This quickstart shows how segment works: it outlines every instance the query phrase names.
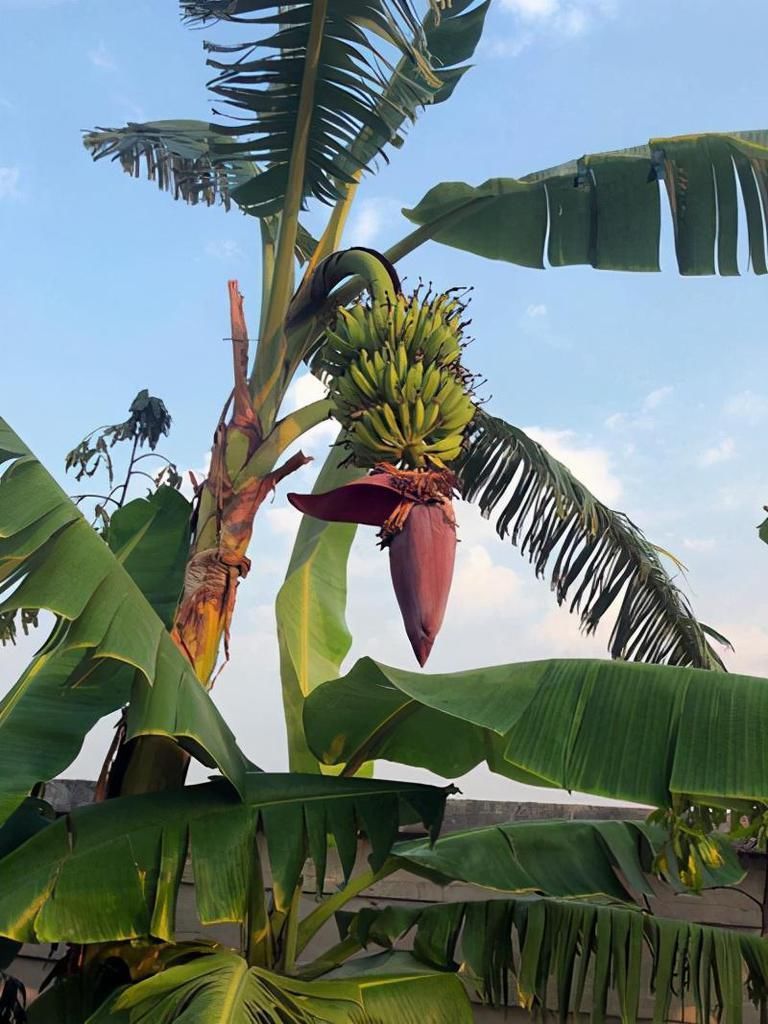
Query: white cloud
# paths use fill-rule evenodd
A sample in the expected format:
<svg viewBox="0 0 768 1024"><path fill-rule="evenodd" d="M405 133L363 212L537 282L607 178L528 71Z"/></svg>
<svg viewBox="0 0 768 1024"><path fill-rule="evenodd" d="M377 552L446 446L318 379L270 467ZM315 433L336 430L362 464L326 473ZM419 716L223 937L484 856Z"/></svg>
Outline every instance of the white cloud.
<svg viewBox="0 0 768 1024"><path fill-rule="evenodd" d="M482 49L490 58L516 58L534 42L535 37L532 32L527 31L513 37L501 37L486 39L481 42Z"/></svg>
<svg viewBox="0 0 768 1024"><path fill-rule="evenodd" d="M671 386L662 386L650 392L645 398L642 405L643 412L647 412L655 409L674 393L674 388Z"/></svg>
<svg viewBox="0 0 768 1024"><path fill-rule="evenodd" d="M20 174L19 168L14 166L0 166L0 200L18 198L20 194L18 189L18 185Z"/></svg>
<svg viewBox="0 0 768 1024"><path fill-rule="evenodd" d="M268 508L263 511L264 518L272 532L278 535L290 538L294 537L301 519L300 513L291 505L272 508Z"/></svg>
<svg viewBox="0 0 768 1024"><path fill-rule="evenodd" d="M571 472L604 503L611 505L620 499L623 492L621 481L612 471L610 455L606 450L598 447L580 444L574 432L569 430L560 431L531 427L525 428L527 433L542 444L555 458L564 463Z"/></svg>
<svg viewBox="0 0 768 1024"><path fill-rule="evenodd" d="M618 412L611 415L605 419L604 424L609 430L616 430L621 428L627 423L627 417L624 413Z"/></svg>
<svg viewBox="0 0 768 1024"><path fill-rule="evenodd" d="M734 395L725 402L724 409L725 414L731 417L742 420L750 424L754 425L764 420L768 414L768 399L747 389Z"/></svg>
<svg viewBox="0 0 768 1024"><path fill-rule="evenodd" d="M560 21L560 28L563 33L568 36L578 36L584 33L589 26L589 16L583 9L573 7L563 12Z"/></svg>
<svg viewBox="0 0 768 1024"><path fill-rule="evenodd" d="M614 432L639 430L646 431L652 431L656 425L656 420L652 414L674 394L674 387L670 385L663 385L649 392L639 404L639 409L626 412L617 411L608 416L603 422L607 429Z"/></svg>
<svg viewBox="0 0 768 1024"><path fill-rule="evenodd" d="M617 9L617 0L547 0L502 0L501 6L529 28L552 34L573 38L580 36L589 30L601 19L614 16Z"/></svg>
<svg viewBox="0 0 768 1024"><path fill-rule="evenodd" d="M715 547L715 540L712 538L692 538L684 537L682 543L686 549L698 552L712 551Z"/></svg>
<svg viewBox="0 0 768 1024"><path fill-rule="evenodd" d="M502 0L501 6L527 20L537 20L543 18L550 18L558 13L560 6L559 0Z"/></svg>
<svg viewBox="0 0 768 1024"><path fill-rule="evenodd" d="M371 246L380 241L381 237L388 233L392 225L402 220L401 209L405 204L392 198L382 197L373 197L360 200L356 213L345 233L345 239L349 239L349 244L356 245Z"/></svg>
<svg viewBox="0 0 768 1024"><path fill-rule="evenodd" d="M464 615L483 616L490 612L519 613L523 587L521 579L515 571L501 564L495 563L486 547L480 544L462 545L459 549L457 564L451 595L451 603L454 610Z"/></svg>
<svg viewBox="0 0 768 1024"><path fill-rule="evenodd" d="M210 469L211 459L211 450L209 449L202 456L198 464L194 466L181 469L182 480L181 493L191 501L194 496L194 488L190 473L194 477L198 486L207 478Z"/></svg>
<svg viewBox="0 0 768 1024"><path fill-rule="evenodd" d="M717 626L733 645L734 651L717 647L725 662L729 671L765 677L768 673L768 631L761 625L730 621ZM766 609L758 606L754 610L758 620Z"/></svg>
<svg viewBox="0 0 768 1024"><path fill-rule="evenodd" d="M728 461L734 457L735 451L735 444L732 438L725 438L717 444L702 451L697 460L700 466L705 467Z"/></svg>
<svg viewBox="0 0 768 1024"><path fill-rule="evenodd" d="M326 397L327 389L323 383L309 371L295 379L287 392L282 412L289 413ZM327 449L334 441L338 433L338 422L332 419L326 419L303 435L298 442L302 449L306 451L313 451L319 455L321 449Z"/></svg>
<svg viewBox="0 0 768 1024"><path fill-rule="evenodd" d="M232 261L242 259L244 254L238 242L231 239L213 240L208 242L205 247L206 255L218 260L225 261Z"/></svg>
<svg viewBox="0 0 768 1024"><path fill-rule="evenodd" d="M551 607L540 615L532 625L530 636L537 657L554 658L606 658L607 639L610 631L609 623L602 623L594 634L587 635L581 630L578 616L568 612L567 607Z"/></svg>
<svg viewBox="0 0 768 1024"><path fill-rule="evenodd" d="M557 324L553 324L549 309L546 303L540 302L528 304L518 318L518 324L521 331L532 339L538 345L544 344L551 348L559 350L566 350L572 348L572 343L569 338L558 333Z"/></svg>
<svg viewBox="0 0 768 1024"><path fill-rule="evenodd" d="M102 70L111 71L116 70L116 64L113 57L102 39L96 47L88 52L88 58L93 66Z"/></svg>
<svg viewBox="0 0 768 1024"><path fill-rule="evenodd" d="M309 371L295 379L288 391L286 398L286 406L289 411L293 411L318 400L325 398L327 394L327 389L323 383Z"/></svg>

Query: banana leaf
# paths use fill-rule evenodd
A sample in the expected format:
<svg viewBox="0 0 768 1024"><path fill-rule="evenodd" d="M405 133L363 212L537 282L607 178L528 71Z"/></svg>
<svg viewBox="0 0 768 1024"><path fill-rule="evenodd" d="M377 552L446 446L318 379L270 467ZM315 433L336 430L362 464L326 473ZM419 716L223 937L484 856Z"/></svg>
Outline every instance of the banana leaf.
<svg viewBox="0 0 768 1024"><path fill-rule="evenodd" d="M106 159L119 163L125 173L137 178L142 174L142 163L147 179L155 182L158 188L191 205L202 203L212 207L218 199L226 210L230 209L234 191L260 173L258 165L232 152L232 139L208 122L192 120L161 120L142 123L131 123L120 129L98 128L84 134L83 143L95 161ZM299 223L295 248L297 258L302 264L311 258L317 243L304 226ZM270 235L276 236L278 226L272 217L264 221ZM249 213L248 208L241 206L242 212Z"/></svg>
<svg viewBox="0 0 768 1024"><path fill-rule="evenodd" d="M232 951L214 951L183 962L184 950L180 947L177 964L172 963L157 975L119 991L85 1024L166 1024L183 1019L186 1024L280 1024L354 1024L365 1021L391 1021L400 1024L427 1024L450 1020L454 1024L471 1024L472 1014L461 983L454 975L432 970L407 955L361 958L331 980L323 979L309 983L252 966Z"/></svg>
<svg viewBox="0 0 768 1024"><path fill-rule="evenodd" d="M533 565L538 576L544 576L551 563L551 586L559 605L567 601L570 612L579 614L582 630L593 634L604 617L619 605L609 642L610 655L624 660L658 662L724 670L723 662L708 638L728 646L728 641L710 627L698 622L684 594L675 584L661 562L659 551L624 513L614 511L597 499L566 467L520 429L480 409L471 424L467 449L455 466L463 498L476 502L485 517L496 514L496 531L503 540L508 536Z"/></svg>
<svg viewBox="0 0 768 1024"><path fill-rule="evenodd" d="M400 148L405 141L403 126L408 121L414 122L421 108L448 101L459 82L470 68L465 62L471 59L480 40L491 0L476 4L471 0L454 0L437 17L431 9L422 22L426 50L429 54L435 81L428 82L409 58L405 55L392 71L374 110L388 127L389 138L383 138L366 127L360 133L349 148L350 162L349 169L360 163L369 166L387 142Z"/></svg>
<svg viewBox="0 0 768 1024"><path fill-rule="evenodd" d="M586 898L598 896L643 906L643 898L656 895L650 878L660 872L658 855L668 849L668 832L656 824L639 821L550 820L509 823L454 832L441 837L433 844L418 839L397 844L392 852L409 871L421 874L443 885L456 880L501 892L537 893L555 897ZM725 837L716 833L710 837L720 864L701 866L701 889L737 885L746 875L733 845ZM675 892L687 892L674 869L663 872L664 882Z"/></svg>
<svg viewBox="0 0 768 1024"><path fill-rule="evenodd" d="M305 698L318 685L338 673L351 645L351 636L346 625L347 561L356 530L356 525L325 522L304 515L301 521L285 580L276 598L276 612L284 709L289 736L293 771L316 771L317 759L307 750L303 736L302 711ZM313 492L322 492L352 481L364 472L351 466L342 467L343 456L338 448L332 447L317 479Z"/></svg>
<svg viewBox="0 0 768 1024"><path fill-rule="evenodd" d="M175 489L168 486L162 486L144 498L135 499L116 511L111 517L105 538L108 545L141 591L167 629L171 627L174 613L182 590L191 534L190 525L192 507L189 501Z"/></svg>
<svg viewBox="0 0 768 1024"><path fill-rule="evenodd" d="M301 202L310 196L331 203L340 198L366 163L352 156L350 146L362 132L372 133L377 151L392 140L392 127L379 111L379 103L399 57L406 57L426 83L437 89L444 84L431 68L423 32L407 0L371 0L362 7L347 0L330 0L321 8L294 1L283 5L259 4L258 15L248 2L222 5L215 0L197 0L182 5L190 21L222 20L258 23L263 33L258 42L205 44L215 76L208 88L238 116L236 125L216 125L216 132L229 136L231 156L256 163L263 171L232 191L235 202L262 217L277 214L288 196ZM400 88L408 89L408 79L400 75ZM390 93L387 101L394 107L397 96ZM412 105L423 102L418 91ZM401 116L409 115L407 104Z"/></svg>
<svg viewBox="0 0 768 1024"><path fill-rule="evenodd" d="M31 837L49 825L54 818L53 810L45 801L31 797L26 799L0 828L0 860ZM17 955L20 944L9 939L0 937L0 972L9 966Z"/></svg>
<svg viewBox="0 0 768 1024"><path fill-rule="evenodd" d="M698 134L652 139L647 145L585 156L553 168L516 178L493 178L476 187L460 182L444 182L433 187L414 208L403 211L427 238L482 256L535 268L552 267L587 265L600 269L635 271L659 271L661 204L658 182L663 182L673 223L677 264L681 275L739 274L738 254L740 221L745 225L750 268L757 274L765 274L768 178L768 130L743 132Z"/></svg>
<svg viewBox="0 0 768 1024"><path fill-rule="evenodd" d="M150 936L172 941L178 890L187 856L191 856L198 914L202 924L245 921L252 887L263 883L257 878L256 835L264 831L271 869L274 906L279 913L287 910L308 856L315 863L318 891L323 889L329 834L333 839L347 879L356 859L358 830L363 828L371 842L371 869L380 869L397 838L400 821L420 820L434 838L439 830L446 797L452 789L380 780L327 778L319 775L253 773L246 775L242 802L223 780L166 793L119 798L72 811L5 857L2 862L3 887L0 891L0 935L21 942L101 942Z"/></svg>
<svg viewBox="0 0 768 1024"><path fill-rule="evenodd" d="M218 765L235 786L241 786L248 765L213 703L205 698L190 666L175 647L164 625L130 575L129 567L167 618L180 577L181 557L188 534L187 512L182 497L161 493L139 506L125 507L111 535L119 550L117 557L7 423L0 419L0 466L6 465L0 483L0 616L24 609L41 609L53 613L56 622L46 642L0 704L0 823L6 819L38 781L45 781L63 771L77 755L85 735L98 720L125 704L134 690L136 701L153 710L144 724L133 711L131 735L147 732L188 734L194 753L204 752L206 763Z"/></svg>
<svg viewBox="0 0 768 1024"><path fill-rule="evenodd" d="M464 74L482 33L490 0L475 5L474 0L457 0L438 17L431 10L424 19L419 33L413 25L411 33L421 36L424 53L429 55L431 71L426 77L407 51L396 64L379 62L376 77L355 82L369 91L370 105L354 136L344 139L335 156L339 168L349 178L362 167L371 168L388 144L400 148L405 141L404 124L414 121L421 108L447 101ZM106 158L119 162L125 172L139 178L143 163L146 176L164 190L189 203L204 202L211 206L218 198L228 210L233 201L246 213L257 212L248 199L251 189L245 187L263 171L263 157L258 153L259 165L243 153L238 134L230 134L224 126L193 120L164 120L141 124L131 123L120 129L96 129L84 135L84 144L95 160ZM240 4L197 3L185 5L190 18L210 20L220 17L234 20L246 13ZM303 261L311 257L316 242L300 224L296 255ZM340 49L341 66L334 72L345 82L344 67L348 62ZM318 110L318 121L331 115ZM316 131L314 141L317 146L322 138ZM348 16L354 13L347 5Z"/></svg>
<svg viewBox="0 0 768 1024"><path fill-rule="evenodd" d="M584 792L654 806L670 806L673 796L720 806L768 802L768 680L681 667L595 660L550 660L431 675L395 669L363 657L347 675L316 688L306 700L304 719L307 743L324 764L356 763L376 757L430 769L443 776L456 777L485 760L493 771L521 782Z"/></svg>
<svg viewBox="0 0 768 1024"><path fill-rule="evenodd" d="M653 1022L668 1021L673 995L686 1006L696 1008L697 1020L741 1022L742 1004L748 1000L763 1011L768 997L768 942L749 933L657 917L635 910L592 902L559 900L524 895L519 898L415 907L390 906L383 910L363 909L351 920L350 931L362 944L374 943L387 947L408 935L416 957L435 969L457 969L490 1005L522 1005L537 1015L556 1008L561 1022L582 1011L593 1022L604 1022L609 995L615 997L623 1024L633 1024L641 1017L641 997L652 999Z"/></svg>

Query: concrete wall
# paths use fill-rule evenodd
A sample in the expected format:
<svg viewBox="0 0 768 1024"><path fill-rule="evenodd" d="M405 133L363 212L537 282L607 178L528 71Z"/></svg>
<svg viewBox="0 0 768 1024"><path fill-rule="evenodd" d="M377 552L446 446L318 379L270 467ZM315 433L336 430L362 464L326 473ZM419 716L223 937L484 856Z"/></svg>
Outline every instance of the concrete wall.
<svg viewBox="0 0 768 1024"><path fill-rule="evenodd" d="M650 900L652 912L661 916L690 920L703 924L718 924L755 933L760 929L760 909L753 900L762 900L766 871L766 859L759 855L743 854L747 875L738 892L731 890L709 891L703 896L671 895L667 889L658 888L659 895ZM514 820L641 818L646 815L643 809L592 806L450 800L447 807L444 832ZM492 898L487 891L459 882L442 888L426 880L403 873L395 873L371 888L349 904L348 909L403 903L412 904L478 900ZM185 873L178 903L177 936L181 940L205 937L233 946L240 945L239 927L231 925L201 927L196 915L193 880L189 867ZM33 992L51 966L48 947L25 946L12 970ZM87 802L90 790L87 784L74 787L54 782L45 794L59 812L67 811L73 804ZM496 1024L528 1020L527 1012L514 1008L504 1011L476 1006L476 1020ZM333 922L327 924L307 951L313 957L339 939ZM341 866L330 851L325 890L331 893L342 881ZM307 912L314 906L314 876L310 868L305 875L305 903ZM689 1009L675 1005L668 1020L678 1022L696 1020ZM651 1020L652 1001L643 1000L639 1020ZM745 1004L744 1023L749 1024L758 1020L751 1006ZM364 865L367 852L361 843L360 866Z"/></svg>

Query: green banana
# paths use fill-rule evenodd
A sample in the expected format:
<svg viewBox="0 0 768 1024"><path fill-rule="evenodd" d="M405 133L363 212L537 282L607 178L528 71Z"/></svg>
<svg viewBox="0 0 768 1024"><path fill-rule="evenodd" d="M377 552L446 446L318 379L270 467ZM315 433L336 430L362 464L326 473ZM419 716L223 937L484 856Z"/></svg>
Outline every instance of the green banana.
<svg viewBox="0 0 768 1024"><path fill-rule="evenodd" d="M421 395L425 404L430 403L436 394L441 381L441 375L439 369L434 365L430 365L426 371L423 378Z"/></svg>
<svg viewBox="0 0 768 1024"><path fill-rule="evenodd" d="M410 402L414 401L421 387L423 376L423 364L420 360L415 365L411 365L407 371L405 389L405 397Z"/></svg>
<svg viewBox="0 0 768 1024"><path fill-rule="evenodd" d="M399 344L396 353L398 378L401 383L405 383L408 371L408 355L404 344Z"/></svg>
<svg viewBox="0 0 768 1024"><path fill-rule="evenodd" d="M387 362L383 377L385 397L388 403L395 404L400 400L400 391L398 377L394 363L391 358Z"/></svg>
<svg viewBox="0 0 768 1024"><path fill-rule="evenodd" d="M403 428L403 436L410 442L414 440L411 418L411 410L408 401L403 401L398 406L398 415Z"/></svg>
<svg viewBox="0 0 768 1024"><path fill-rule="evenodd" d="M424 418L421 430L426 438L430 433L437 422L440 414L440 406L435 402L431 402L425 407Z"/></svg>
<svg viewBox="0 0 768 1024"><path fill-rule="evenodd" d="M339 310L335 322L326 330L323 365L331 375L330 394L336 401L341 423L346 427L353 459L361 466L369 466L382 459L415 467L424 466L426 458L441 465L460 455L465 429L474 416L475 406L465 380L470 380L459 369L462 350L461 329L462 303L451 295L438 295L421 300L418 294L368 306L359 303Z"/></svg>
<svg viewBox="0 0 768 1024"><path fill-rule="evenodd" d="M419 434L423 432L425 420L425 409L424 404L420 396L417 395L413 404L413 415L412 419L413 425L413 430L415 434Z"/></svg>
<svg viewBox="0 0 768 1024"><path fill-rule="evenodd" d="M386 404L380 407L381 413L385 422L392 433L395 437L404 442L407 440L407 431L403 430L395 415L394 411L390 405Z"/></svg>
<svg viewBox="0 0 768 1024"><path fill-rule="evenodd" d="M375 393L378 391L379 381L379 376L373 360L364 349L360 353L358 364L363 374L373 388Z"/></svg>
<svg viewBox="0 0 768 1024"><path fill-rule="evenodd" d="M380 441L376 435L364 424L357 421L351 431L357 436L362 443L364 447L373 451L386 452L390 451L390 446Z"/></svg>
<svg viewBox="0 0 768 1024"><path fill-rule="evenodd" d="M352 380L366 398L373 399L377 397L375 389L363 373L357 363L352 363L349 368L349 374Z"/></svg>
<svg viewBox="0 0 768 1024"><path fill-rule="evenodd" d="M384 405L381 410L374 408L366 411L365 415L371 426L382 440L397 448L405 445L405 439L390 407ZM389 416L385 416L388 411Z"/></svg>
<svg viewBox="0 0 768 1024"><path fill-rule="evenodd" d="M444 455L456 448L460 449L463 438L461 434L452 434L441 440L425 446L425 450L429 453Z"/></svg>

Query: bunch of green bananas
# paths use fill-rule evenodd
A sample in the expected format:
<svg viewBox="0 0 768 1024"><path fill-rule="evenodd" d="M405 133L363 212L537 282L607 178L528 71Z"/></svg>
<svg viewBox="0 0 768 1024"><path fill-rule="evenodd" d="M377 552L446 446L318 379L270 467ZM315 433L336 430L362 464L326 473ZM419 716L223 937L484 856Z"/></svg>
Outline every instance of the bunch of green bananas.
<svg viewBox="0 0 768 1024"><path fill-rule="evenodd" d="M337 404L339 418L346 429L355 461L362 466L385 460L415 468L431 464L443 466L460 455L465 430L476 413L469 386L470 378L460 364L463 305L448 294L420 301L418 294L408 297L400 295L393 303L340 309L334 327L328 330L324 360L335 371L329 389Z"/></svg>

